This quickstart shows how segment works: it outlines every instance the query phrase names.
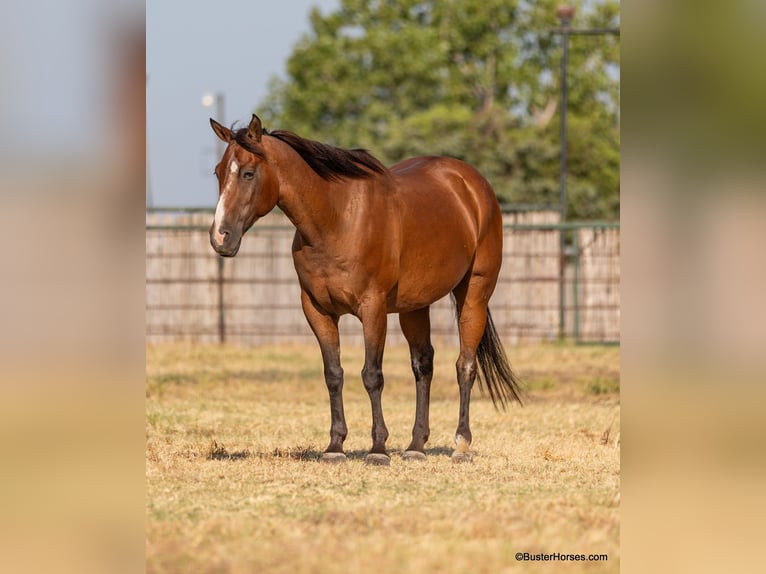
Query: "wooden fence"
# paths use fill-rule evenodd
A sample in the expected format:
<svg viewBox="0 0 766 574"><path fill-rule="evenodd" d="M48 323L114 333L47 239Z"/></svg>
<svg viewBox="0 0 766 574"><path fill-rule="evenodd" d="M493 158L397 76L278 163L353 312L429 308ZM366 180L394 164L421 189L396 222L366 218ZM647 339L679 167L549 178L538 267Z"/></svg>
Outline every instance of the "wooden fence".
<svg viewBox="0 0 766 574"><path fill-rule="evenodd" d="M225 341L245 345L313 342L313 336L301 312L299 287L290 255L294 230L283 215L272 214L261 220L246 234L239 254L230 260L218 257L210 247L207 230L212 218L212 211L148 211L146 233L146 333L148 344L182 340L209 343ZM559 236L562 230L556 212L529 212L504 216L504 263L490 306L498 332L507 345L527 341L555 340L559 336L560 274ZM567 259L564 278L565 335L586 342L619 342L619 227L610 224L588 225L567 224L566 229L576 249ZM430 308L434 344L457 344L457 332L450 298L443 298ZM342 343L361 344L361 328L357 319L347 316L341 319ZM396 315L390 315L388 334L389 344L404 344Z"/></svg>

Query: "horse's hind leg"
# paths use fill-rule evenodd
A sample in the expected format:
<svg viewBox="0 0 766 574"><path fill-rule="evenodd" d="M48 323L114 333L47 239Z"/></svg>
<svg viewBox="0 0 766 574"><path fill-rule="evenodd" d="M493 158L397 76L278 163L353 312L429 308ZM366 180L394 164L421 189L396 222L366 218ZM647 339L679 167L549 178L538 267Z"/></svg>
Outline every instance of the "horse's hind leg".
<svg viewBox="0 0 766 574"><path fill-rule="evenodd" d="M425 459L424 447L429 437L429 412L430 392L433 370L433 361L434 351L430 341L430 329L429 306L413 312L400 314L399 319L402 331L409 344L412 368L415 379L416 389L416 412L412 435L412 441L402 457L406 459L415 460Z"/></svg>
<svg viewBox="0 0 766 574"><path fill-rule="evenodd" d="M455 437L456 448L452 455L453 462L471 462L470 448L472 437L470 427L469 412L471 391L477 374L477 350L485 330L489 297L494 289L494 282L488 283L486 276L474 275L466 278L453 292L458 313L458 326L460 341L460 352L456 365L457 377L459 388L459 419Z"/></svg>
<svg viewBox="0 0 766 574"><path fill-rule="evenodd" d="M308 294L303 290L301 299L304 313L319 343L323 360L325 381L328 389L331 415L330 442L321 460L325 462L344 462L346 458L343 452L343 443L347 435L347 428L345 419L342 394L343 382L343 371L340 361L340 351L338 325L338 318L326 314L316 307Z"/></svg>

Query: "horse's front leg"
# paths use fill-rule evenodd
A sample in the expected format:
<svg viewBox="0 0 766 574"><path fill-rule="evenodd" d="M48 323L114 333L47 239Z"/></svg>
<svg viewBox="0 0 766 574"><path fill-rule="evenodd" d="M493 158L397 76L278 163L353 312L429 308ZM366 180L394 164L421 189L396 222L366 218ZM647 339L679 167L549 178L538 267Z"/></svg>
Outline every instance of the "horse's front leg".
<svg viewBox="0 0 766 574"><path fill-rule="evenodd" d="M387 453L385 444L389 434L383 416L381 399L384 383L382 371L382 364L387 325L385 298L379 301L370 302L359 310L359 317L362 322L365 347L365 361L362 373L363 382L370 399L372 411L372 448L365 460L366 464L390 465L390 459Z"/></svg>
<svg viewBox="0 0 766 574"><path fill-rule="evenodd" d="M400 313L399 318L402 331L409 344L411 359L412 370L415 377L416 389L416 412L412 435L412 441L402 456L406 460L425 460L424 446L428 439L430 431L429 422L430 388L432 379L434 350L430 341L430 327L429 306L409 313Z"/></svg>
<svg viewBox="0 0 766 574"><path fill-rule="evenodd" d="M324 462L344 462L346 458L343 452L343 443L347 435L347 428L345 419L342 394L343 382L343 371L340 361L340 351L338 325L338 317L327 314L321 309L317 307L306 291L302 291L301 299L303 310L308 322L320 345L324 368L324 375L329 395L331 416L330 443L321 459Z"/></svg>

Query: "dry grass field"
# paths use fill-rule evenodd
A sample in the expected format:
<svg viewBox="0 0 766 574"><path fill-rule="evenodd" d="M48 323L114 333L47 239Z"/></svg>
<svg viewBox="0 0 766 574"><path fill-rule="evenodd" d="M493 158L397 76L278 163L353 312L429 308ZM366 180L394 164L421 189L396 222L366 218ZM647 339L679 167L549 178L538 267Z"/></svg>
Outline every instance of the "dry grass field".
<svg viewBox="0 0 766 574"><path fill-rule="evenodd" d="M246 348L180 345L148 347L146 404L147 564L148 573L387 573L618 572L619 563L620 450L619 347L540 345L507 348L509 358L528 388L527 405L498 413L476 387L471 405L474 464L452 465L450 455L459 406L454 370L456 352L437 345L431 409L431 433L425 462L406 462L399 456L409 442L416 398L406 348L385 349L383 408L390 434L388 445L392 459L390 467L367 467L362 460L370 444L370 408L360 377L363 350L343 348L346 383L344 390L349 435L345 444L349 462L336 466L316 461L328 441L329 407L318 347ZM515 553L608 554L607 561L516 561Z"/></svg>

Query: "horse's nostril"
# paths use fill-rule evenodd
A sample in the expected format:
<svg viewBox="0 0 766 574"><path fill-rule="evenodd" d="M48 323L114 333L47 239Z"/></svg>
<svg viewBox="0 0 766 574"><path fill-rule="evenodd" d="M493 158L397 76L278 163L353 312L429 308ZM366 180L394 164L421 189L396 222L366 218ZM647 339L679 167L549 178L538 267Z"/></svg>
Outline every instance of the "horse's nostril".
<svg viewBox="0 0 766 574"><path fill-rule="evenodd" d="M224 241L228 238L229 234L229 232L221 228L219 228L218 233L223 237Z"/></svg>

